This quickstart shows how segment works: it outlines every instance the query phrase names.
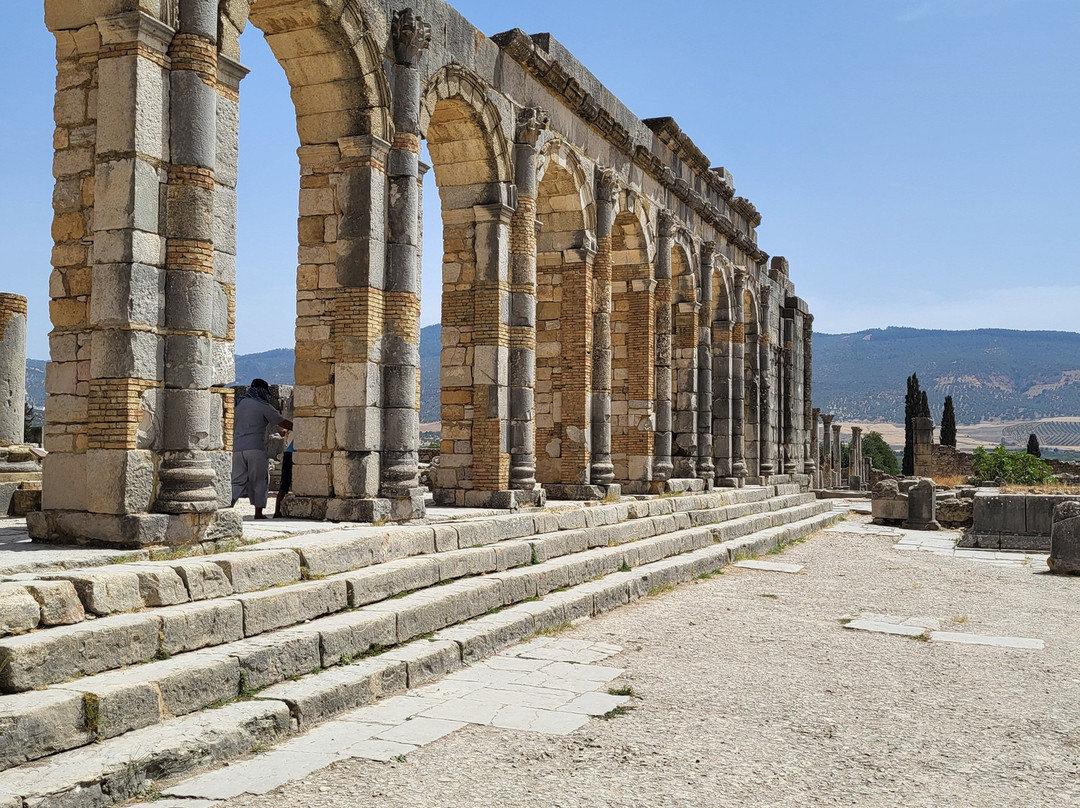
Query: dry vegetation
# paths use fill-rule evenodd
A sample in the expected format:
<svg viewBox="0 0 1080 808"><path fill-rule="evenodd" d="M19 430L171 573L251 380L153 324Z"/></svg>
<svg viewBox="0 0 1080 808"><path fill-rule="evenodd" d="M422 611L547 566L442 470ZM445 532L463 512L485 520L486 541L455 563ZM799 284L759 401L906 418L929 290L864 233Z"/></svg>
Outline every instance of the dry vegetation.
<svg viewBox="0 0 1080 808"><path fill-rule="evenodd" d="M968 477L961 475L939 475L932 478L937 486L943 488L950 488L968 485Z"/></svg>
<svg viewBox="0 0 1080 808"><path fill-rule="evenodd" d="M1038 494L1055 494L1060 495L1064 494L1069 495L1076 494L1080 495L1080 485L1074 485L1058 483L1053 483L1042 485L1026 485L1005 484L1000 487L1001 493L1017 494L1021 493Z"/></svg>

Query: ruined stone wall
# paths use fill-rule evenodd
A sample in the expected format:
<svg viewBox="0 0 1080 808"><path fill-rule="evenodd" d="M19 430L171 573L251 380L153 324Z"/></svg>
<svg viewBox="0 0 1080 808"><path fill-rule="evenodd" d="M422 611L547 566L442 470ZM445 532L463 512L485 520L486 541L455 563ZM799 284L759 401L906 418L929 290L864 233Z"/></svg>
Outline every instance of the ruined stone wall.
<svg viewBox="0 0 1080 808"><path fill-rule="evenodd" d="M808 335L798 322L806 313L783 263L770 267L755 238L762 217L671 118L638 119L552 37L513 30L488 39L442 0L381 4L363 0L190 0L46 0L46 20L58 43L51 359L48 374L46 496L34 535L60 538L85 515L94 515L90 538L131 543L199 540L240 530L228 509L235 291L240 34L249 23L261 29L290 82L301 146L298 218L294 498L286 505L293 515L337 519L411 519L424 514L417 478L418 434L421 141L427 139L443 221L442 446L434 493L440 504L513 506L543 502L543 486L575 486L573 497L651 490L674 474L731 486L796 469L805 449ZM88 495L88 478L111 480ZM769 284L767 306L755 298Z"/></svg>
<svg viewBox="0 0 1080 808"><path fill-rule="evenodd" d="M973 474L973 457L971 453L958 451L955 447L935 444L932 447L932 456L933 472L930 476L934 477L969 476Z"/></svg>

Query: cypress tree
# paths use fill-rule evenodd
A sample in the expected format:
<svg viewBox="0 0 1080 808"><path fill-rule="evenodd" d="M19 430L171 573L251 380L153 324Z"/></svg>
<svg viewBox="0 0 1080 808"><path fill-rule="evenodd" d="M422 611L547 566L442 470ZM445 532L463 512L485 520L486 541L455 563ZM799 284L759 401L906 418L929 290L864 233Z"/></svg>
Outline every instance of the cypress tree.
<svg viewBox="0 0 1080 808"><path fill-rule="evenodd" d="M943 413L940 431L940 444L944 446L951 446L955 448L956 444L956 427L954 407L951 395L945 398Z"/></svg>
<svg viewBox="0 0 1080 808"><path fill-rule="evenodd" d="M1028 441L1026 451L1027 454L1041 459L1041 449L1036 433L1030 433Z"/></svg>
<svg viewBox="0 0 1080 808"><path fill-rule="evenodd" d="M914 475L914 438L913 419L919 414L922 403L922 394L917 376L914 372L907 380L907 393L905 397L905 439L902 464L902 473L906 476Z"/></svg>

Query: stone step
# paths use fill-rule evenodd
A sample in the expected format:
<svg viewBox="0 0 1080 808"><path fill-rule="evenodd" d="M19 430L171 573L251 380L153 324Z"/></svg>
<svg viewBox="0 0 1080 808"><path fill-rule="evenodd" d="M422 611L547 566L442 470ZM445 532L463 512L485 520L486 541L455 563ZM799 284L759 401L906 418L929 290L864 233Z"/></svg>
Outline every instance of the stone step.
<svg viewBox="0 0 1080 808"><path fill-rule="evenodd" d="M740 557L761 554L835 523L841 516L831 510L733 539L711 542L703 547L585 582L467 620L367 658L243 693L242 700L168 720L19 766L0 773L0 806L15 808L96 808L135 797L169 780L272 743L343 712L430 681L536 634L606 611L722 567ZM40 715L33 726L14 726L0 718L6 736L15 732L26 742L61 724L76 724L73 693L52 689L40 693L16 695L54 701L50 715ZM447 599L467 603L472 610L484 605L483 587L470 591L464 585ZM245 642L249 643L297 633L295 627ZM232 669L223 664L214 675L231 682ZM183 690L179 685L160 692L176 695ZM203 658L199 670L205 672L213 667ZM347 614L323 619L335 622ZM405 612L422 603L418 598ZM596 548L594 554L613 548Z"/></svg>
<svg viewBox="0 0 1080 808"><path fill-rule="evenodd" d="M324 580L299 582L298 556L287 548L180 563L186 581L199 581L199 595L208 599L157 608L135 614L113 615L91 621L0 640L0 690L11 694L151 660L231 642L465 576L502 571L599 546L627 543L695 525L716 524L748 515L775 512L796 505L816 502L812 494L791 494L699 510L610 521L633 510L609 509L589 517L597 526L544 533L525 540L506 539L497 543L408 557L331 576ZM134 564L135 574L126 568L95 570L90 573L95 579L124 579L138 575L145 564ZM258 584L272 584L270 589L233 595L233 581L246 590ZM493 539L508 532L504 529L487 528L485 538ZM165 565L155 572L159 581L174 570ZM355 561L358 557L351 549L345 553Z"/></svg>
<svg viewBox="0 0 1080 808"><path fill-rule="evenodd" d="M507 571L460 579L322 618L252 638L237 640L128 668L89 675L73 674L68 682L52 685L49 698L41 701L37 692L0 696L0 725L12 729L0 737L0 769L96 740L115 737L311 671L347 663L378 649L398 645L463 621L602 576L784 524L810 518L829 510L817 500L778 511L740 517L721 525L674 530L674 517L657 525L658 535L578 551ZM43 644L15 668L26 685L43 669L55 677L64 660L73 658L86 668L87 652L56 653ZM153 632L144 615L129 615L124 624L112 627L112 651ZM227 600L172 609L221 607L220 621L212 626L220 638L238 631L239 603ZM196 645L207 623L196 620L171 635L176 643L185 638ZM386 591L404 594L416 579L409 569L401 569ZM267 595L290 595L289 590L316 585L336 586L340 596L347 582L341 578L268 591ZM134 655L149 653L149 643Z"/></svg>

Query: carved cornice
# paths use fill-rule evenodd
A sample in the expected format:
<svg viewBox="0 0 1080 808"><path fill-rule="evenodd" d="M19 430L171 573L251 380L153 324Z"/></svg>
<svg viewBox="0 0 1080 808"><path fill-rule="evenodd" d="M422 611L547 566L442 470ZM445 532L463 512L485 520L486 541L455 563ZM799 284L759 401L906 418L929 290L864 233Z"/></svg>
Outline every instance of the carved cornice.
<svg viewBox="0 0 1080 808"><path fill-rule="evenodd" d="M423 52L429 45L431 41L431 27L420 15L414 12L412 8L407 8L395 13L391 28L391 38L397 63L404 66L411 67L415 66L421 57Z"/></svg>
<svg viewBox="0 0 1080 808"><path fill-rule="evenodd" d="M547 129L550 122L550 115L540 107L526 107L519 112L516 121L516 134L515 143L535 147L540 134Z"/></svg>

